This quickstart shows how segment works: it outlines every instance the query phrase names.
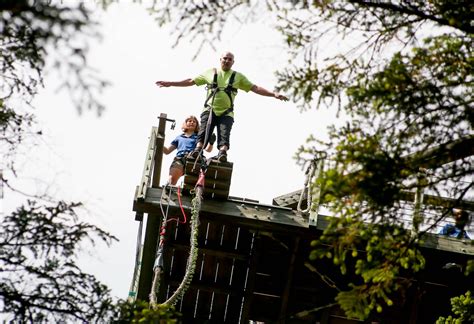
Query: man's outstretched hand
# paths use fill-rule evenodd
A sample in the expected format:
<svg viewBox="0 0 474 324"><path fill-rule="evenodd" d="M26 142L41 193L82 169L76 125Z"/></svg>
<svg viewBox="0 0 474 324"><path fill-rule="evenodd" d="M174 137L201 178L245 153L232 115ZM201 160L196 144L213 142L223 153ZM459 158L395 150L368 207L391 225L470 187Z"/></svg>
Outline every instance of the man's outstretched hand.
<svg viewBox="0 0 474 324"><path fill-rule="evenodd" d="M283 95L278 93L274 93L275 98L276 98L283 101L287 101L289 100L288 97L287 97Z"/></svg>
<svg viewBox="0 0 474 324"><path fill-rule="evenodd" d="M170 85L170 83L166 81L156 81L155 84L159 87L169 87Z"/></svg>

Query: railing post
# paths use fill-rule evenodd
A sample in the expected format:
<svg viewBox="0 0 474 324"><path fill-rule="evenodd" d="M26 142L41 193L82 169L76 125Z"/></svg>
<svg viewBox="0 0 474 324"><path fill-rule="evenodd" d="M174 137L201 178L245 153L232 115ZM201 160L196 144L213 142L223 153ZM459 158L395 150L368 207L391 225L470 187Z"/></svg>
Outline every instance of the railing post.
<svg viewBox="0 0 474 324"><path fill-rule="evenodd" d="M153 170L154 170L152 179L152 183L151 188L155 188L159 187L160 178L162 163L163 152L163 148L165 136L165 129L167 117L167 114L161 113L159 119L158 134L156 138L155 148L156 152L154 159L154 166Z"/></svg>
<svg viewBox="0 0 474 324"><path fill-rule="evenodd" d="M160 218L158 214L148 214L144 240L142 258L139 281L137 296L137 299L144 301L148 301L148 297L152 286L153 267L156 251L159 232ZM163 151L163 147L165 136L165 128L167 115L161 112L159 119L158 133L156 139L152 182L151 186L155 188L159 187L162 161Z"/></svg>

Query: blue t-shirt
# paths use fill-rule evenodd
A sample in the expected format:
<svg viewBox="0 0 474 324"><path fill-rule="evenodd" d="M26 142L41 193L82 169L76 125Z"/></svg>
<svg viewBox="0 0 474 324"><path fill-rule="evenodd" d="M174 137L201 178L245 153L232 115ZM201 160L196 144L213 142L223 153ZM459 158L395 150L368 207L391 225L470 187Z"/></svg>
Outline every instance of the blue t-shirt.
<svg viewBox="0 0 474 324"><path fill-rule="evenodd" d="M469 237L465 230L462 230L455 226L451 224L447 224L440 230L439 234L445 235L451 237L458 238L469 239Z"/></svg>
<svg viewBox="0 0 474 324"><path fill-rule="evenodd" d="M171 145L175 146L177 150L176 156L181 157L185 156L189 152L193 151L196 146L197 142L197 135L198 134L194 133L189 137L187 136L183 133L175 138L171 143Z"/></svg>

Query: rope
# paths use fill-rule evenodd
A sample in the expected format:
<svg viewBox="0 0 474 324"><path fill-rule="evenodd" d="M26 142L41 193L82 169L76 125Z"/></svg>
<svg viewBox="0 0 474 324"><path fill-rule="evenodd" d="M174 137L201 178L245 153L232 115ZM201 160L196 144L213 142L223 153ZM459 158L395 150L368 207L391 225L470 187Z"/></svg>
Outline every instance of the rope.
<svg viewBox="0 0 474 324"><path fill-rule="evenodd" d="M311 203L312 199L311 192L311 180L313 177L316 170L316 160L311 160L310 164L305 173L306 175L305 181L304 183L304 187L300 195L297 207L297 212L308 213L311 209ZM305 197L307 201L305 209L302 209L302 203Z"/></svg>
<svg viewBox="0 0 474 324"><path fill-rule="evenodd" d="M160 278L163 267L163 248L165 239L166 231L166 226L169 208L169 202L167 205L166 212L164 212L162 204L163 198L163 194L168 186L169 192L168 197L171 197L172 188L167 185L163 191L162 191L160 199L160 208L163 216L162 220L162 224L160 228L160 235L154 264L153 269L154 274L152 284L151 290L149 295L150 305L151 307L155 308L157 304L157 298L156 293L159 289Z"/></svg>
<svg viewBox="0 0 474 324"><path fill-rule="evenodd" d="M179 223L184 224L188 221L187 220L186 214L183 207L181 199L181 194L179 186L177 192L178 197L179 205L184 218L184 220L183 222L179 221L179 218L178 221Z"/></svg>
<svg viewBox="0 0 474 324"><path fill-rule="evenodd" d="M303 190L301 191L297 207L297 211L303 213L307 213L311 210L313 202L311 186L312 180L317 170L318 170L318 178L321 173L323 167L323 163L321 163L328 155L324 152L320 151L316 151L316 157L310 161L310 164L305 173L306 175L304 186ZM305 197L307 201L305 210L302 208L302 204Z"/></svg>
<svg viewBox="0 0 474 324"><path fill-rule="evenodd" d="M185 274L181 283L171 297L161 305L175 305L178 300L182 298L191 283L195 271L198 254L198 239L199 213L201 208L202 194L204 187L204 180L205 168L201 168L199 178L194 190L195 196L192 200L192 208L190 224L191 224L190 249ZM169 204L165 214L162 207L163 190L160 202L160 207L163 214L163 219L160 231L160 237L153 271L154 273L151 292L149 296L150 302L150 307L157 309L157 298L156 293L159 289L159 281L163 268L163 249L166 231L166 224L168 221L175 220L181 223L186 223L186 216L182 204L180 191L178 186L178 198L182 213L183 213L185 220L184 222L180 222L179 219L173 219L167 220Z"/></svg>
<svg viewBox="0 0 474 324"><path fill-rule="evenodd" d="M135 260L135 266L132 278L132 281L130 286L128 298L129 302L134 302L136 298L136 293L138 284L139 272L141 265L141 260L140 262L142 251L142 242L141 244L142 238L143 224L143 220L140 220L137 235L136 251Z"/></svg>
<svg viewBox="0 0 474 324"><path fill-rule="evenodd" d="M212 122L213 111L212 108L217 91L213 91L212 95L211 93L212 99L211 104L209 107L209 116L206 125L205 135L203 145L199 151L199 154L194 163L193 166L192 170L196 170L197 161L200 160L202 166L205 163L203 153L204 148L205 148L209 141L210 134L210 129ZM207 99L206 102L207 104Z"/></svg>
<svg viewBox="0 0 474 324"><path fill-rule="evenodd" d="M198 239L199 213L201 207L202 193L203 188L199 186L196 190L196 196L192 200L191 228L190 245L190 252L188 257L186 271L183 279L181 283L171 297L162 304L165 305L175 305L177 301L181 299L189 287L193 278L194 273L196 268L196 263L198 255L198 249L197 245Z"/></svg>

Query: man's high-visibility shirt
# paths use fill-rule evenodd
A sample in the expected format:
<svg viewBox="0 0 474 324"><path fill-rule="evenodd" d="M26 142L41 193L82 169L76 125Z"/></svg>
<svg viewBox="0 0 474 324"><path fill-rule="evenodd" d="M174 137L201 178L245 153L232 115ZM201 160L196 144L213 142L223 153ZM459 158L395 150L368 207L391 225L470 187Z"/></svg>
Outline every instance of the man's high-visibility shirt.
<svg viewBox="0 0 474 324"><path fill-rule="evenodd" d="M234 70L224 71L217 68L217 83L220 90L216 93L215 98L210 98L207 104L212 107L214 113L218 116L222 115L231 105L230 98L224 90L227 86L230 78ZM246 76L239 72L236 72L235 78L232 86L234 88L242 90L246 92L250 91L254 84L248 80ZM197 86L206 85L212 85L214 74L214 69L211 68L198 76L193 80ZM235 99L236 93L232 91L232 103ZM207 92L207 98L213 90L210 87ZM233 117L233 112L230 112L228 115Z"/></svg>

